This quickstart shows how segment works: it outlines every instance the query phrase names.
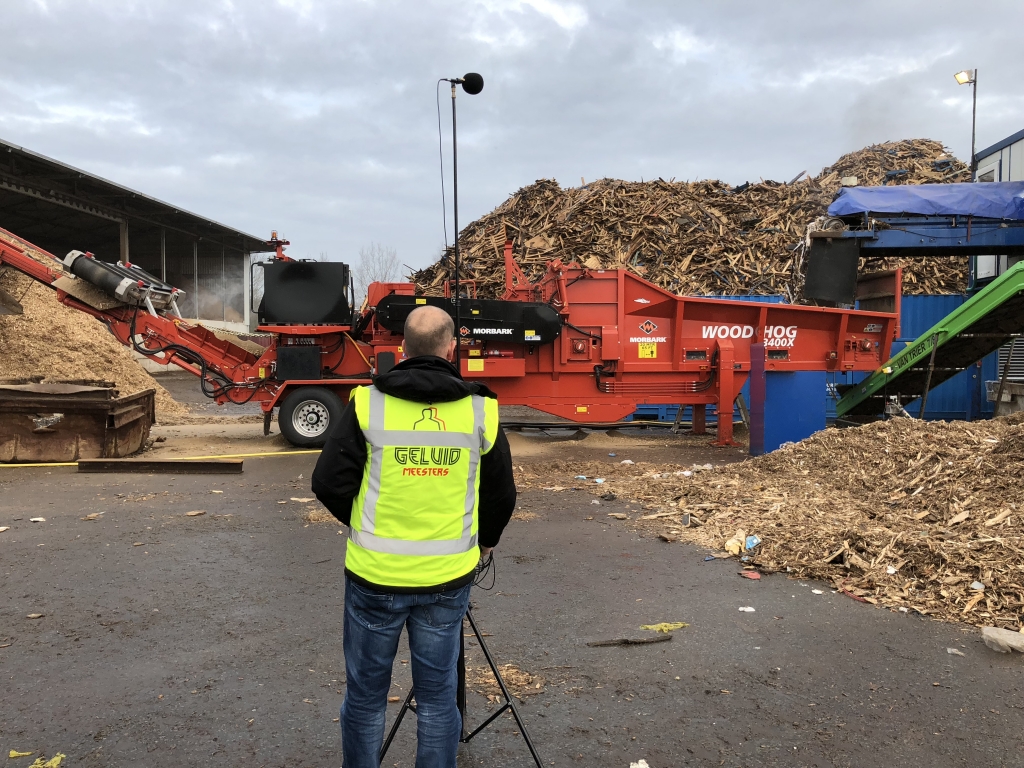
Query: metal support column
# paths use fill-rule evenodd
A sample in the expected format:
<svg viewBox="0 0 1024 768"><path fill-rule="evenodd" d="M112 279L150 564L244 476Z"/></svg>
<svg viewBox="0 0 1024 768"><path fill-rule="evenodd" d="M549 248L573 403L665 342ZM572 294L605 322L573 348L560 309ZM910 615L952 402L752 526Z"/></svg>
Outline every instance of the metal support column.
<svg viewBox="0 0 1024 768"><path fill-rule="evenodd" d="M245 251L243 242L243 249L241 257L242 261L243 281L243 323L250 332L255 330L251 311L252 297L252 269L251 265L252 257L250 253Z"/></svg>
<svg viewBox="0 0 1024 768"><path fill-rule="evenodd" d="M225 249L222 244L221 251L221 300L222 308L221 313L222 315L221 320L226 322L226 307L227 285L227 280L225 258Z"/></svg>
<svg viewBox="0 0 1024 768"><path fill-rule="evenodd" d="M692 434L697 435L701 435L706 434L706 404L694 404L692 407ZM682 413L683 408L680 405L678 413Z"/></svg>
<svg viewBox="0 0 1024 768"><path fill-rule="evenodd" d="M198 261L198 241L193 239L193 296L194 318L199 320L199 313L200 309Z"/></svg>
<svg viewBox="0 0 1024 768"><path fill-rule="evenodd" d="M758 456L765 454L765 408L766 396L765 343L752 343L750 347L749 408L749 455Z"/></svg>
<svg viewBox="0 0 1024 768"><path fill-rule="evenodd" d="M160 276L162 281L166 283L167 281L166 258L166 230L161 227L160 230L160 270L161 268Z"/></svg>
<svg viewBox="0 0 1024 768"><path fill-rule="evenodd" d="M125 263L129 263L129 242L128 223L126 219L119 222L119 261Z"/></svg>
<svg viewBox="0 0 1024 768"><path fill-rule="evenodd" d="M935 365L935 358L938 345L939 334L933 334L932 339L932 346L924 389L921 399L921 404L918 419L924 419L929 389L930 391L932 377Z"/></svg>

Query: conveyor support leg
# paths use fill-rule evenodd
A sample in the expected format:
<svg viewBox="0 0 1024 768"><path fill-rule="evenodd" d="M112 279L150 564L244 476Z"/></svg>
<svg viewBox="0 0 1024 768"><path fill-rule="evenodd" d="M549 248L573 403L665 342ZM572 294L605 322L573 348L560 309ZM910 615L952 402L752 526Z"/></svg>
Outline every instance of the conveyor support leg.
<svg viewBox="0 0 1024 768"><path fill-rule="evenodd" d="M701 435L706 434L706 404L694 404L692 407L692 433L696 435Z"/></svg>

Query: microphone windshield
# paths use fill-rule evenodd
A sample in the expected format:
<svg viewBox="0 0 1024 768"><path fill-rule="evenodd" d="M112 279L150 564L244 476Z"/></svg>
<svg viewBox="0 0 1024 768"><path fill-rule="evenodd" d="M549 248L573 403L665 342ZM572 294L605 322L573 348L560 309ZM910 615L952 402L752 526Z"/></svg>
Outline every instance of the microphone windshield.
<svg viewBox="0 0 1024 768"><path fill-rule="evenodd" d="M471 72L464 75L462 79L462 85L463 89L467 94L474 95L478 94L482 91L484 84L483 78L480 74Z"/></svg>

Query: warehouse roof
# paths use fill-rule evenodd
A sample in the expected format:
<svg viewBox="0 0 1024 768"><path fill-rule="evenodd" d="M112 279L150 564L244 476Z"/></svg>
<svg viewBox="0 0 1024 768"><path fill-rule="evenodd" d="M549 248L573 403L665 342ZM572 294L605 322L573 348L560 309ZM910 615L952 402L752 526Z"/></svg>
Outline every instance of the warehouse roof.
<svg viewBox="0 0 1024 768"><path fill-rule="evenodd" d="M248 252L273 250L265 240L198 215L53 159L0 139L0 208L4 215L4 226L32 240L33 229L66 226L80 229L100 220L163 228L216 244ZM61 220L55 220L52 205L62 207L68 215Z"/></svg>
<svg viewBox="0 0 1024 768"><path fill-rule="evenodd" d="M978 159L984 158L995 153L1008 146L1024 139L1024 130L1022 130L976 153L975 158Z"/></svg>

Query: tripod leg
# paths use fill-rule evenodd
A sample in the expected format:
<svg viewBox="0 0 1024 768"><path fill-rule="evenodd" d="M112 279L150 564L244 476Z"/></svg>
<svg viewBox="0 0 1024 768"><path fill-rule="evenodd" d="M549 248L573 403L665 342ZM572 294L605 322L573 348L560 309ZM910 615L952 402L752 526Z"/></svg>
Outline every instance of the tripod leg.
<svg viewBox="0 0 1024 768"><path fill-rule="evenodd" d="M397 733L399 727L404 718L405 714L409 711L415 711L414 707L411 703L414 693L414 689L410 688L408 695L400 710L398 715L385 740L379 755L379 762L383 760Z"/></svg>
<svg viewBox="0 0 1024 768"><path fill-rule="evenodd" d="M465 737L467 732L466 727L466 682L465 651L464 622L462 622L459 629L460 639L460 647L457 665L457 707L460 714L462 736Z"/></svg>
<svg viewBox="0 0 1024 768"><path fill-rule="evenodd" d="M520 716L514 701L486 644L473 618L471 608L466 614L477 640L490 668L496 679L507 704L497 713L489 719L485 725L491 721L506 708L510 709L531 754L538 768L543 768L543 763L535 748L523 721ZM468 737L464 738L464 742L481 731L484 726L481 726Z"/></svg>

